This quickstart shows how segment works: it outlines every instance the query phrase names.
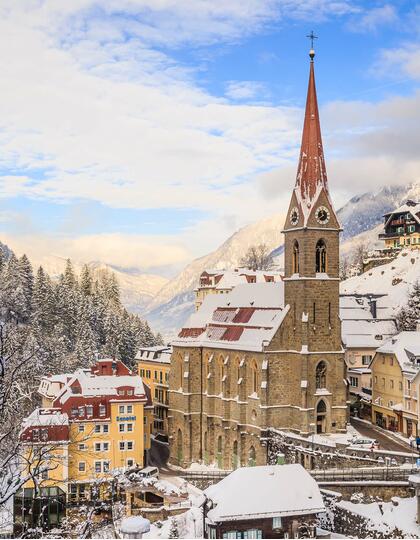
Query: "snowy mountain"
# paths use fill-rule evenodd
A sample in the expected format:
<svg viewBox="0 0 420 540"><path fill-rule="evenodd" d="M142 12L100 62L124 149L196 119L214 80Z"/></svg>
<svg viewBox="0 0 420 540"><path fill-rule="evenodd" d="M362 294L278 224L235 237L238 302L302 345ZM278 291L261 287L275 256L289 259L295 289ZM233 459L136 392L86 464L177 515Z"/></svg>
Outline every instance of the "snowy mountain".
<svg viewBox="0 0 420 540"><path fill-rule="evenodd" d="M147 307L145 315L156 330L160 331L167 337L173 336L193 311L193 290L203 269L223 269L236 267L250 245L265 243L272 251L277 266L282 267L283 261L283 238L281 232L285 216L277 215L246 226L235 233L217 249L208 255L197 259L185 267L183 271L163 287ZM367 193L354 197L337 212L344 230L342 237L342 253L350 257L360 242L370 249L378 245L377 235L382 230L383 214L399 206L408 199L420 200L420 182L405 187L397 186L385 187L380 191Z"/></svg>
<svg viewBox="0 0 420 540"><path fill-rule="evenodd" d="M420 182L405 186L388 186L377 192L369 192L354 197L339 210L337 214L343 229L343 233L342 240L346 240L369 230L382 223L382 216L386 213L400 206L408 199L420 200Z"/></svg>
<svg viewBox="0 0 420 540"><path fill-rule="evenodd" d="M129 311L143 315L145 308L168 281L168 279L157 275L124 271L103 263L96 262L92 262L88 264L95 275L108 270L112 271L117 277L120 288L122 302ZM34 266L42 265L45 270L53 277L57 276L64 270L66 262L66 258L58 256L52 255L38 260L33 260ZM82 262L72 261L76 273L80 274L83 264Z"/></svg>

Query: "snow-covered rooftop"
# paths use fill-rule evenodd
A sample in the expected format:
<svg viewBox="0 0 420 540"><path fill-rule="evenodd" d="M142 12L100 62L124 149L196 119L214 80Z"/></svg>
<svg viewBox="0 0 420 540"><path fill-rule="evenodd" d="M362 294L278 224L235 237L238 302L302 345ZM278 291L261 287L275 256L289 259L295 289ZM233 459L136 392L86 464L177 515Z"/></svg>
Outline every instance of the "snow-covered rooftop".
<svg viewBox="0 0 420 540"><path fill-rule="evenodd" d="M391 217L395 214L406 213L410 213L418 223L420 223L420 219L418 214L420 213L420 202L408 201L407 202L398 208L392 211L385 214L386 218L387 216Z"/></svg>
<svg viewBox="0 0 420 540"><path fill-rule="evenodd" d="M420 250L403 250L396 258L387 264L376 267L369 270L358 276L352 277L340 283L340 294L379 294L384 296L377 299L377 310L381 318L392 318L407 301L408 295L411 287L414 282L419 279L420 273Z"/></svg>
<svg viewBox="0 0 420 540"><path fill-rule="evenodd" d="M22 428L23 429L34 426L66 426L69 424L68 419L68 415L65 413L61 413L59 409L47 408L37 408L23 421Z"/></svg>
<svg viewBox="0 0 420 540"><path fill-rule="evenodd" d="M342 320L342 339L346 348L371 348L375 349L383 344L387 339L396 334L397 330L395 322L392 320L360 320Z"/></svg>
<svg viewBox="0 0 420 540"><path fill-rule="evenodd" d="M65 403L70 397L75 395L70 388L76 383L80 384L81 391L80 395L85 397L106 396L118 396L118 388L123 387L132 387L134 397L144 397L146 394L144 385L141 377L136 375L96 375L87 370L79 369L73 374L73 377L63 389L59 399L60 403Z"/></svg>
<svg viewBox="0 0 420 540"><path fill-rule="evenodd" d="M138 361L145 361L159 363L170 364L170 360L172 351L172 348L167 346L154 346L152 347L144 347L140 349L136 355L135 359Z"/></svg>
<svg viewBox="0 0 420 540"><path fill-rule="evenodd" d="M283 320L288 308L284 308L284 288L282 282L265 282L261 283L242 284L235 287L228 295L208 295L204 300L198 311L191 315L176 339L172 343L176 345L197 345L244 350L261 350L264 341L270 341Z"/></svg>
<svg viewBox="0 0 420 540"><path fill-rule="evenodd" d="M320 491L316 482L306 470L298 464L268 466L244 467L237 469L218 483L207 488L204 493L212 501L214 506L208 513L208 518L214 522L276 517L320 513L325 511L325 509Z"/></svg>
<svg viewBox="0 0 420 540"><path fill-rule="evenodd" d="M377 353L394 354L401 367L402 371L416 374L420 369L420 331L415 331L409 332L401 332L390 339L380 347L377 349Z"/></svg>

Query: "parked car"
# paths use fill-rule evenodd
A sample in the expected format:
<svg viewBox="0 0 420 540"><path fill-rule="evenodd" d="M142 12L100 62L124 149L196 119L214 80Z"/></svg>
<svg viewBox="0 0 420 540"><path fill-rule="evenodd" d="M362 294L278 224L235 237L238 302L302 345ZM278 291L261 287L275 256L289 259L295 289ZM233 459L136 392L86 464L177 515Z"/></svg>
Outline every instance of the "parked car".
<svg viewBox="0 0 420 540"><path fill-rule="evenodd" d="M159 477L159 471L157 467L148 466L139 471L139 475L144 478Z"/></svg>
<svg viewBox="0 0 420 540"><path fill-rule="evenodd" d="M355 437L350 440L350 445L355 446L362 448L375 449L379 449L379 444L377 440L369 438Z"/></svg>

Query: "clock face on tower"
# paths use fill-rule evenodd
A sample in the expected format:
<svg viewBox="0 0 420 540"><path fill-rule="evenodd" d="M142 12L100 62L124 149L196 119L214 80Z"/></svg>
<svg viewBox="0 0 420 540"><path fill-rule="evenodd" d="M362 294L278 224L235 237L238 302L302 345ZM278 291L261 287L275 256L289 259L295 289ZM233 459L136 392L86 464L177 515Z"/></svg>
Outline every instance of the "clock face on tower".
<svg viewBox="0 0 420 540"><path fill-rule="evenodd" d="M330 213L328 209L324 206L320 206L316 211L316 219L318 223L322 224L326 224L329 222L330 218Z"/></svg>
<svg viewBox="0 0 420 540"><path fill-rule="evenodd" d="M299 212L297 207L293 207L290 213L290 222L292 226L298 225L297 224L299 220Z"/></svg>

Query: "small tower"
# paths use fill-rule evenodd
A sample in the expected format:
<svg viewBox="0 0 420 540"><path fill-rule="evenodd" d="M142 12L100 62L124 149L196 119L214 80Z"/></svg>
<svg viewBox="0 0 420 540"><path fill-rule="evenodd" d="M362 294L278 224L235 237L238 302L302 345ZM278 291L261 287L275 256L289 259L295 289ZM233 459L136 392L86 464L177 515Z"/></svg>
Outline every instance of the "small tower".
<svg viewBox="0 0 420 540"><path fill-rule="evenodd" d="M285 236L285 304L290 306L288 344L291 350L301 351L301 375L303 392L302 401L311 413L302 424L302 431L311 432L335 431L343 428L342 409L338 417L334 409L345 408L344 361L342 352L341 329L339 314L339 240L340 226L329 195L326 169L322 141L314 73L314 60L315 54L313 46L310 51L310 72L299 162L296 180L283 232Z"/></svg>

